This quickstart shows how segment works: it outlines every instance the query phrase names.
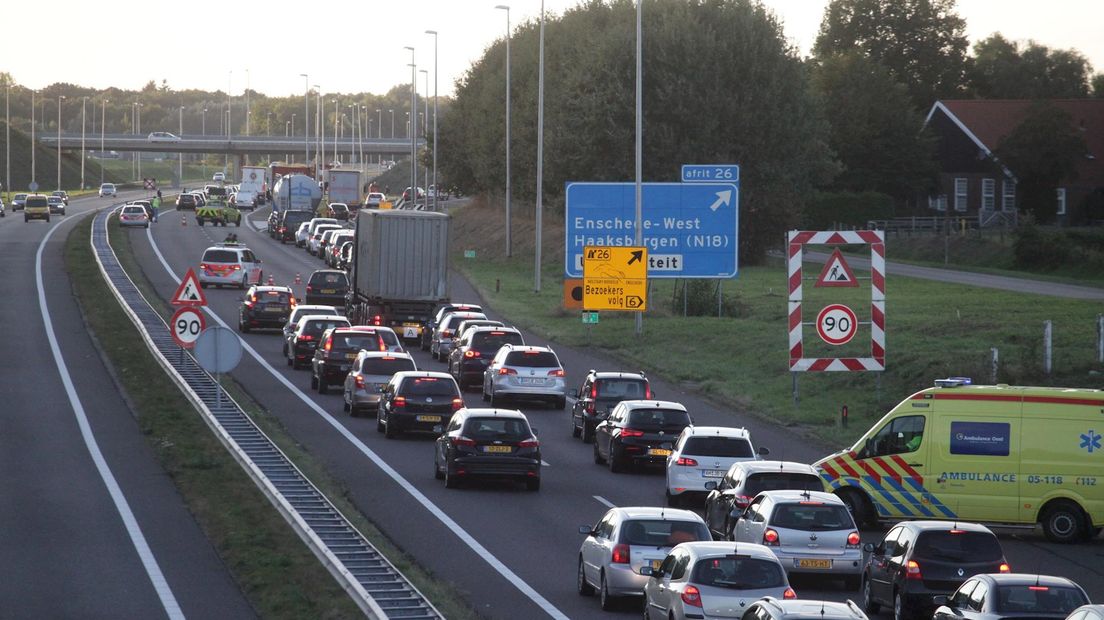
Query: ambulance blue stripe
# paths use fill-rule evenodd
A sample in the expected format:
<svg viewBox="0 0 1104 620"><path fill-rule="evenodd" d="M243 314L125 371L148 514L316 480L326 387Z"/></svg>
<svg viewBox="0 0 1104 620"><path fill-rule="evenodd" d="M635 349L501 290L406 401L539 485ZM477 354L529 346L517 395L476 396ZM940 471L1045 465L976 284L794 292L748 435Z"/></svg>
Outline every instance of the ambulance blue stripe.
<svg viewBox="0 0 1104 620"><path fill-rule="evenodd" d="M882 479L889 481L890 485L896 490L909 502L925 516L930 517L935 515L913 495L907 491L904 487L893 478L889 477L886 477Z"/></svg>
<svg viewBox="0 0 1104 620"><path fill-rule="evenodd" d="M879 483L872 477L868 476L863 479L869 486L877 491L886 499L888 503L896 508L903 516L917 516L912 510L903 504L892 495ZM883 516L890 516L890 512L881 504L874 500L874 504Z"/></svg>
<svg viewBox="0 0 1104 620"><path fill-rule="evenodd" d="M929 504L940 511L946 518L954 518L956 517L955 513L948 508L933 495L927 492L926 490L919 482L912 478L905 478L912 487L920 494L927 494L929 500Z"/></svg>

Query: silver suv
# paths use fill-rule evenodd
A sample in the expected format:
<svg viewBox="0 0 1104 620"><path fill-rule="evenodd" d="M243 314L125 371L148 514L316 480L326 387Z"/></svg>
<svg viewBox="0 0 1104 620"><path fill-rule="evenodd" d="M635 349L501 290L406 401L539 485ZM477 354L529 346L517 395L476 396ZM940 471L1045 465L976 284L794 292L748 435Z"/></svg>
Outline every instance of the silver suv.
<svg viewBox="0 0 1104 620"><path fill-rule="evenodd" d="M563 367L554 351L548 347L506 344L500 348L484 373L483 388L483 400L491 402L492 406L498 406L505 398L545 400L549 402L557 409L564 409L566 405L566 392Z"/></svg>

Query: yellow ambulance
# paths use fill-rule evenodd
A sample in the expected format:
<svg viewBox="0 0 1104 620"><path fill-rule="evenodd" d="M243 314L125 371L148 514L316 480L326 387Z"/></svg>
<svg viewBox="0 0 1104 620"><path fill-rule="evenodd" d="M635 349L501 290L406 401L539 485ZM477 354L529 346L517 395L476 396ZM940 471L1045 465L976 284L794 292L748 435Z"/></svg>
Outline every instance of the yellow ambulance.
<svg viewBox="0 0 1104 620"><path fill-rule="evenodd" d="M845 501L860 524L871 524L880 520L927 519L958 519L1001 525L1032 526L1038 523L1049 540L1068 543L1097 536L1104 527L1104 390L972 385L968 378L938 380L935 387L912 394L877 422L852 448L829 456L813 464L828 487Z"/></svg>

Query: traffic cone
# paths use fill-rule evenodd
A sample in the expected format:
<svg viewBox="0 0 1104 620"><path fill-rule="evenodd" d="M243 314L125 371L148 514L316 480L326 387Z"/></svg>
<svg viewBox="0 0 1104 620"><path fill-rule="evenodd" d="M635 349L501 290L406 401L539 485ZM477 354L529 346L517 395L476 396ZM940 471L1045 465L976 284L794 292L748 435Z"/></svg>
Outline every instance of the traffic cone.
<svg viewBox="0 0 1104 620"><path fill-rule="evenodd" d="M268 285L274 285L274 278L272 274L269 274L267 282Z"/></svg>
<svg viewBox="0 0 1104 620"><path fill-rule="evenodd" d="M300 273L296 273L294 281L294 284L301 284L301 278Z"/></svg>

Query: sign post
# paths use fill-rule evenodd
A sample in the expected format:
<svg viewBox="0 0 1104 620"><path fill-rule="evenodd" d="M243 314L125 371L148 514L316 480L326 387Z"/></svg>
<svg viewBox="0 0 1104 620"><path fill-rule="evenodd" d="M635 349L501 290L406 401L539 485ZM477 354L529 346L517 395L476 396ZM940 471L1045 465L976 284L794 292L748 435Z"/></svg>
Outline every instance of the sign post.
<svg viewBox="0 0 1104 620"><path fill-rule="evenodd" d="M648 252L646 247L587 246L583 252L583 310L613 310L643 312L647 307Z"/></svg>

